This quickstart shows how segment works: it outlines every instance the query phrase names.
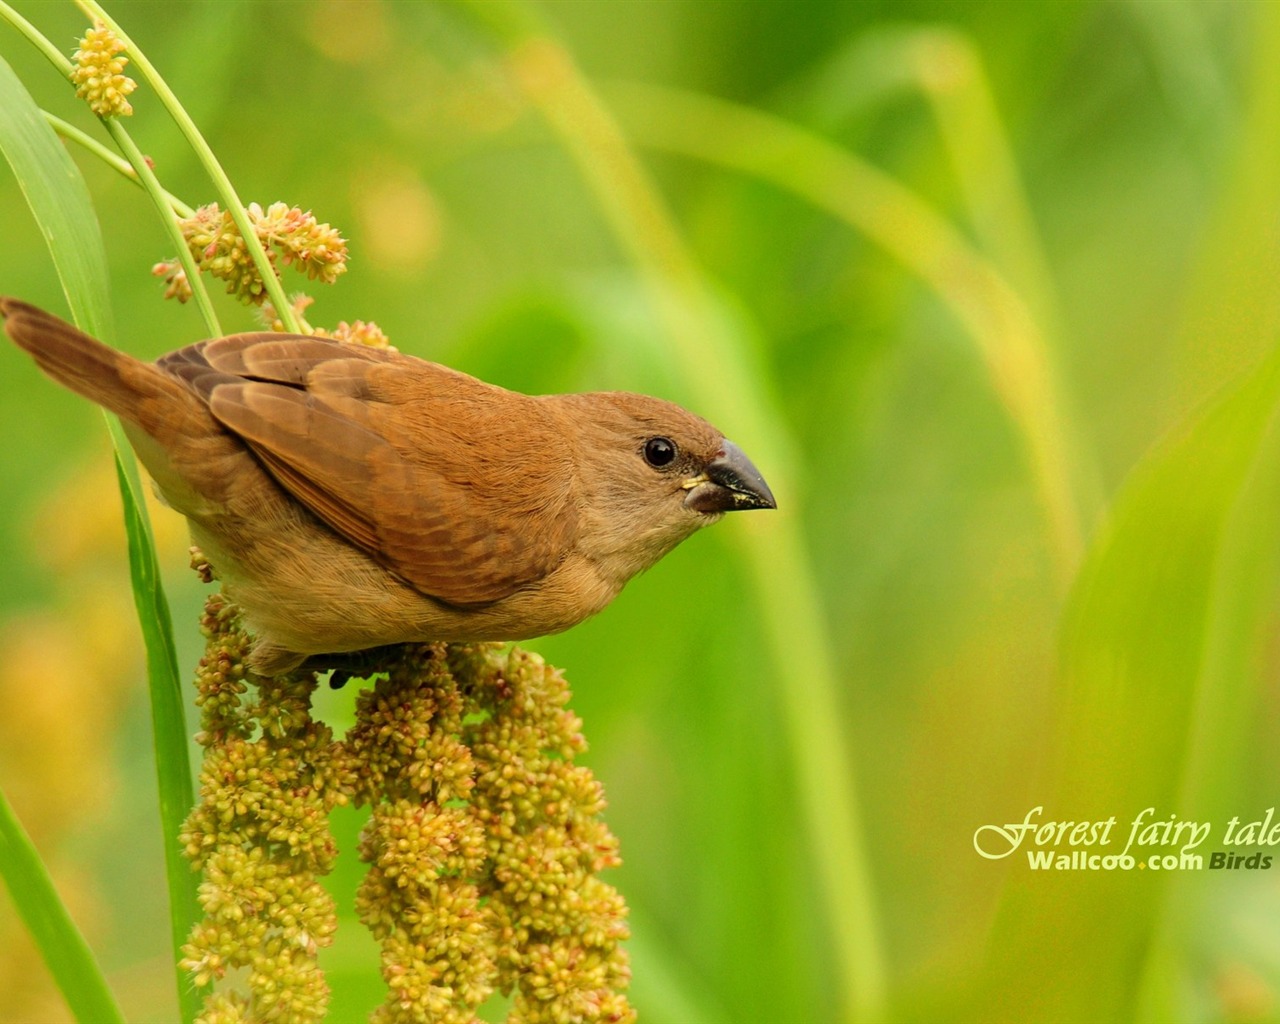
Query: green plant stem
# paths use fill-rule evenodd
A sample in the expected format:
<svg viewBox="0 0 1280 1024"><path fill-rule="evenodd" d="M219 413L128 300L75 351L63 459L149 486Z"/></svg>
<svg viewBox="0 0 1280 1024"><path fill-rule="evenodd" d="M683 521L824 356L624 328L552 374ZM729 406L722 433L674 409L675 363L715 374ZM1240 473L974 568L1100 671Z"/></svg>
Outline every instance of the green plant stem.
<svg viewBox="0 0 1280 1024"><path fill-rule="evenodd" d="M967 208L967 215L979 245L1022 297L1048 335L1053 333L1059 318L1052 279L1018 169L977 48L969 37L954 29L933 26L906 30L896 36L893 50L879 57L900 63L930 105Z"/></svg>
<svg viewBox="0 0 1280 1024"><path fill-rule="evenodd" d="M122 158L77 127L48 111L44 111L45 119L58 135L80 146L127 179L140 187L144 187L143 181L130 162ZM188 218L194 214L193 208L170 192L162 192L169 209L179 217Z"/></svg>
<svg viewBox="0 0 1280 1024"><path fill-rule="evenodd" d="M577 164L614 231L637 266L663 325L667 355L711 418L730 425L778 481L777 493L797 493L782 478L794 459L787 456L787 431L775 400L765 392L742 345L716 321L711 293L653 186L613 120L557 42L537 29L530 6L467 0L465 10L503 43L514 79L552 127ZM872 884L865 850L853 761L840 723L843 719L824 613L800 533L800 520L791 498L790 510L770 518L767 532L745 523L742 529L774 663L804 819L810 838L840 977L844 1020L883 1021L886 1013L885 980Z"/></svg>
<svg viewBox="0 0 1280 1024"><path fill-rule="evenodd" d="M833 144L775 116L728 102L677 90L647 86L628 86L611 89L627 126L641 144L695 158L757 177L802 197L872 239L928 284L972 337L996 392L1017 431L1046 521L1049 550L1059 585L1064 589L1073 577L1084 545L1071 468L1074 462L1044 335L1017 291L949 222L896 180Z"/></svg>
<svg viewBox="0 0 1280 1024"><path fill-rule="evenodd" d="M300 327L280 281L272 266L232 182L196 125L155 67L124 31L95 0L76 0L77 4L90 18L100 21L112 30L125 45L132 60L158 96L211 179L226 211L230 214L258 271L279 319L287 332L300 333Z"/></svg>
<svg viewBox="0 0 1280 1024"><path fill-rule="evenodd" d="M0 0L0 16L19 32L68 78L71 71L71 62L54 44L4 0Z"/></svg>
<svg viewBox="0 0 1280 1024"><path fill-rule="evenodd" d="M60 898L33 844L14 813L4 794L0 790L0 874L4 879L14 905L77 1020L86 1024L123 1024L124 1018L89 947Z"/></svg>
<svg viewBox="0 0 1280 1024"><path fill-rule="evenodd" d="M126 164L80 130L47 112L44 116L56 130L85 147L114 168L139 183L155 201L187 277L197 306L211 335L218 337L222 332L203 280L175 221L175 215L189 216L192 210L164 191L138 148L122 125L114 118L101 118L102 123L129 159ZM0 0L0 16L9 22L50 61L64 79L69 79L74 65L57 47L9 5Z"/></svg>
<svg viewBox="0 0 1280 1024"><path fill-rule="evenodd" d="M115 118L105 118L103 123L132 166L140 184L151 199L187 277L195 303L212 337L218 337L223 333L208 293L188 245L182 233L169 198L134 141Z"/></svg>

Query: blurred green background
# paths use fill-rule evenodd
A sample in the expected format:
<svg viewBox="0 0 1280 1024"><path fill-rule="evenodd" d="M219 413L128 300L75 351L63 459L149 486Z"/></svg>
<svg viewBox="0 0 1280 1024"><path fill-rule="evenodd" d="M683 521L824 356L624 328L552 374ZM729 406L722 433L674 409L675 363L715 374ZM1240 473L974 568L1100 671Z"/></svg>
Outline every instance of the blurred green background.
<svg viewBox="0 0 1280 1024"><path fill-rule="evenodd" d="M374 318L400 348L523 390L642 389L702 411L752 455L779 497L780 512L730 520L684 544L593 621L530 645L567 671L626 864L611 877L632 907L633 999L644 1021L1280 1021L1280 871L1033 872L1022 855L984 860L972 843L982 824L1117 818L1120 845L1135 814L1209 822L1219 851L1224 827L1280 804L1280 581L1276 333L1280 312L1280 3L637 2L171 2L110 5L197 119L246 201L297 203L347 234L352 269L308 311L313 324ZM174 1019L148 708L106 435L92 407L49 384L15 348L0 345L0 783L34 837L133 1021ZM195 310L164 302L150 266L172 254L143 194L80 152L110 251L117 343L148 358L202 336ZM346 917L327 958L335 1020L358 1020L382 999L374 946L351 916L357 815L334 822L347 857L332 881ZM0 291L66 312L41 236L8 169L0 169ZM0 906L0 1021L59 1020L67 1014L9 908ZM214 196L157 103L142 87L130 127L168 189L195 206ZM201 587L186 567L182 524L155 512L186 673L195 665ZM0 25L0 52L44 107L96 131L70 91L15 33ZM68 52L85 24L70 3L16 4ZM351 689L324 697L323 714L339 726L350 717ZM252 312L218 301L226 330L254 327Z"/></svg>

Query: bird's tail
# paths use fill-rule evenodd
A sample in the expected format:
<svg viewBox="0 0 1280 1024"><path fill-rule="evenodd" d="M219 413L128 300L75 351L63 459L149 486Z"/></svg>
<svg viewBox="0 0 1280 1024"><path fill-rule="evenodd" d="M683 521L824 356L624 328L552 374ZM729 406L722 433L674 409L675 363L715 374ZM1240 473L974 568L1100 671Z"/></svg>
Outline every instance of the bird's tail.
<svg viewBox="0 0 1280 1024"><path fill-rule="evenodd" d="M165 424L173 422L174 402L189 409L199 405L198 399L180 383L151 364L111 348L51 314L16 299L0 297L0 312L7 333L17 345L29 353L44 372L60 384L102 406L154 436L162 432Z"/></svg>

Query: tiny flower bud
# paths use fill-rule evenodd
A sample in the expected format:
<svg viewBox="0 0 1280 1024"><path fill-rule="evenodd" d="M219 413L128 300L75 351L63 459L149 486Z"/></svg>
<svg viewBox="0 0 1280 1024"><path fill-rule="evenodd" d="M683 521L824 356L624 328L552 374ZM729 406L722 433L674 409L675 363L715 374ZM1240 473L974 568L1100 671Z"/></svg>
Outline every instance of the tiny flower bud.
<svg viewBox="0 0 1280 1024"><path fill-rule="evenodd" d="M156 263L151 270L153 275L163 277L166 285L164 298L168 299L172 298L184 304L192 298L192 291L185 271L176 259Z"/></svg>
<svg viewBox="0 0 1280 1024"><path fill-rule="evenodd" d="M395 351L387 336L375 322L358 320L349 324L343 320L330 332L324 332L329 336L343 342L373 348Z"/></svg>

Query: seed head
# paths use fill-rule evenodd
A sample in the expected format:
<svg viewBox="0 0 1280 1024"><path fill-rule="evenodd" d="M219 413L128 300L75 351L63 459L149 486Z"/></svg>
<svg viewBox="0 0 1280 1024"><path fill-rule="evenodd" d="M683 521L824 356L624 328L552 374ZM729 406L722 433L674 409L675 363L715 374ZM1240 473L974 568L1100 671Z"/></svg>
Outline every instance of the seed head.
<svg viewBox="0 0 1280 1024"><path fill-rule="evenodd" d="M100 117L129 116L133 111L126 97L136 89L137 83L122 73L129 59L121 55L126 46L111 30L98 22L86 32L74 56L75 66L71 73L71 80L76 86L77 96L87 101L93 112Z"/></svg>

